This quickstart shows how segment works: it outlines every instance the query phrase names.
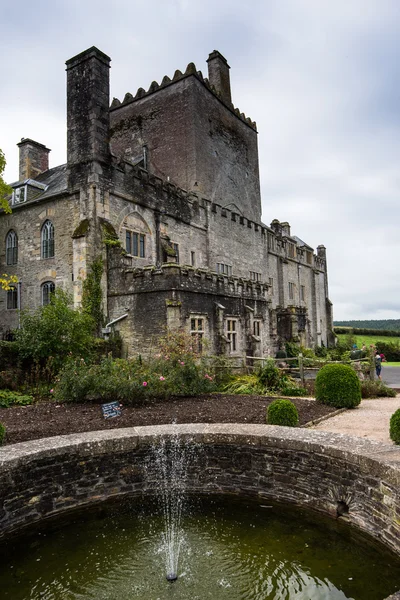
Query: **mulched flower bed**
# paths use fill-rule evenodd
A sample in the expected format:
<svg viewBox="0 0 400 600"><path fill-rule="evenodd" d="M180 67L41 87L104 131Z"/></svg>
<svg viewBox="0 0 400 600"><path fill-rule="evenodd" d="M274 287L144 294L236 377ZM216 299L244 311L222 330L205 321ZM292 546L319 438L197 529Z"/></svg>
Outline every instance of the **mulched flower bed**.
<svg viewBox="0 0 400 600"><path fill-rule="evenodd" d="M104 420L100 403L58 404L54 402L42 402L29 406L0 409L0 420L6 427L5 445L46 437L82 432L125 427L155 425L173 423L242 423L265 424L266 409L273 399L262 396L242 395L211 394L192 398L172 398L167 401L154 401L137 407L123 406L121 416L112 419ZM292 400L298 409L300 426L334 412L334 408L319 404L313 400L296 398Z"/></svg>

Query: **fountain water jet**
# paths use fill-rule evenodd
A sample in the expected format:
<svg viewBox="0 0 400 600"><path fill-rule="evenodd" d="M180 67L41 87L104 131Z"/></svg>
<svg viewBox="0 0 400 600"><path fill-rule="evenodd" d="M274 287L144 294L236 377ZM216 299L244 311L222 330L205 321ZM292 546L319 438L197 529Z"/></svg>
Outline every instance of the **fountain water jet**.
<svg viewBox="0 0 400 600"><path fill-rule="evenodd" d="M193 440L186 440L177 434L167 439L164 437L152 446L150 455L146 465L146 480L156 491L156 497L162 511L164 523L164 531L162 535L162 549L165 553L166 569L166 580L172 583L178 579L178 570L179 558L185 539L184 531L182 525L182 517L187 511L187 482L190 466L196 464L199 454L199 444L193 444Z"/></svg>

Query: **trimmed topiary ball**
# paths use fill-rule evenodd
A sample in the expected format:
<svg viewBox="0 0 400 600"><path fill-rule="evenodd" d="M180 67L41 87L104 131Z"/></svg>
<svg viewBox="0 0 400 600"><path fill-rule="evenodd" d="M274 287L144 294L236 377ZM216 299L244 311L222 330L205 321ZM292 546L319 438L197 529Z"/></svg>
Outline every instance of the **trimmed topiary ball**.
<svg viewBox="0 0 400 600"><path fill-rule="evenodd" d="M272 402L269 406L267 410L267 424L275 425L288 426L293 427L297 425L299 420L298 416L298 412L296 406L290 400L286 399L277 399Z"/></svg>
<svg viewBox="0 0 400 600"><path fill-rule="evenodd" d="M356 373L350 366L341 364L328 364L321 368L317 375L315 383L315 392L316 400L324 404L340 408L354 408L361 402L361 385Z"/></svg>
<svg viewBox="0 0 400 600"><path fill-rule="evenodd" d="M0 444L1 446L3 442L5 437L6 431L6 429L4 425L0 422Z"/></svg>
<svg viewBox="0 0 400 600"><path fill-rule="evenodd" d="M396 444L400 444L400 409L399 409L395 411L391 417L390 422L390 437L395 443Z"/></svg>

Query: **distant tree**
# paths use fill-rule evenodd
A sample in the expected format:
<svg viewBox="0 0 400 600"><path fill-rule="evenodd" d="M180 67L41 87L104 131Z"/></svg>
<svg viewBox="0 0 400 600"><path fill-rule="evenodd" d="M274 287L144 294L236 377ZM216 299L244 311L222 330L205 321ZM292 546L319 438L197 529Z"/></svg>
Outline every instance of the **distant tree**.
<svg viewBox="0 0 400 600"><path fill-rule="evenodd" d="M349 327L355 329L366 329L388 331L400 331L400 319L388 319L386 320L360 320L338 321L334 321L334 327ZM368 334L365 331L364 334Z"/></svg>
<svg viewBox="0 0 400 600"><path fill-rule="evenodd" d="M3 209L6 214L11 213L11 209L8 201L6 196L12 194L12 188L8 185L7 185L2 176L6 165L6 160L3 152L0 148L0 209ZM0 277L0 287L4 290L9 290L12 284L18 281L17 277L13 275L2 274Z"/></svg>

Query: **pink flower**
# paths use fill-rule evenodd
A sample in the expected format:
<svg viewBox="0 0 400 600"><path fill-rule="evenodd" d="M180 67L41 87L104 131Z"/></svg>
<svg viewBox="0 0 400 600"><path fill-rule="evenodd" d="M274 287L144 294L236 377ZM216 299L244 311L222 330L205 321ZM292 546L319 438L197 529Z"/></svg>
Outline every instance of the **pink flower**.
<svg viewBox="0 0 400 600"><path fill-rule="evenodd" d="M54 389L52 389L51 388L50 393L53 393L54 391Z"/></svg>
<svg viewBox="0 0 400 600"><path fill-rule="evenodd" d="M160 376L160 381L164 381L166 379L162 376Z"/></svg>
<svg viewBox="0 0 400 600"><path fill-rule="evenodd" d="M144 388L145 387L147 386L147 382L145 380L143 383Z"/></svg>
<svg viewBox="0 0 400 600"><path fill-rule="evenodd" d="M182 366L185 364L184 361L179 361Z"/></svg>

